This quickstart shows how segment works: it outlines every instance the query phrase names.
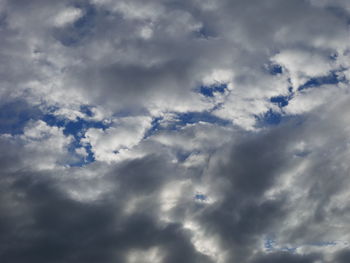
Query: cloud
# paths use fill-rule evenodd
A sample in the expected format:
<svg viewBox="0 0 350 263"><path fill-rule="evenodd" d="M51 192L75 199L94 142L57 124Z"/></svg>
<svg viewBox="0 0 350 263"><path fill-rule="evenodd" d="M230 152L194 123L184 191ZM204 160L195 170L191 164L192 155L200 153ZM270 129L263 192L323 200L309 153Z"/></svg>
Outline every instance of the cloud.
<svg viewBox="0 0 350 263"><path fill-rule="evenodd" d="M82 13L80 9L76 8L67 8L67 9L60 13L55 17L54 22L55 26L61 27L66 25L70 23L72 23L78 19L82 16Z"/></svg>
<svg viewBox="0 0 350 263"><path fill-rule="evenodd" d="M0 261L6 263L37 262L180 262L217 263L240 262L244 263L289 262L293 263L346 262L348 257L349 237L348 173L349 139L349 5L347 1L280 0L252 1L170 1L148 0L113 1L107 0L73 1L36 1L10 0L0 2L0 200Z"/></svg>
<svg viewBox="0 0 350 263"><path fill-rule="evenodd" d="M266 255L259 259L255 260L252 261L255 263L259 263L272 262L270 263L279 262L298 263L306 263L317 262L317 258L318 259L316 255L314 257L313 255L309 256L305 256L293 255L286 253L275 253L277 254Z"/></svg>
<svg viewBox="0 0 350 263"><path fill-rule="evenodd" d="M119 119L110 127L104 131L100 129L95 128L91 128L86 132L85 137L83 141L90 144L96 160L105 161L111 161L116 159L116 155L120 152L128 150L139 143L142 139L145 133L146 129L150 128L150 121L151 121L149 117L127 117Z"/></svg>

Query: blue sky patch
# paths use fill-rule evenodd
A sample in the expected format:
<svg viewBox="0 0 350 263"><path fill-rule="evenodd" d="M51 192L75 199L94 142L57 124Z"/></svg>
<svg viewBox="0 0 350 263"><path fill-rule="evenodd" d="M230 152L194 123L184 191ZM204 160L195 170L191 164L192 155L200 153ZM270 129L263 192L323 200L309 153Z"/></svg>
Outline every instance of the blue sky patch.
<svg viewBox="0 0 350 263"><path fill-rule="evenodd" d="M74 121L56 116L52 114L47 114L43 116L43 121L45 121L48 125L52 126L63 127L63 133L66 135L71 135L75 137L76 139L81 138L87 129L92 128L96 128L105 130L105 129L109 127L109 126L100 121L91 121L80 118L79 117L75 120Z"/></svg>
<svg viewBox="0 0 350 263"><path fill-rule="evenodd" d="M161 117L157 117L153 119L151 123L151 128L145 132L144 138L147 138L151 136L157 132L158 131L162 129L163 129L161 125L161 121L164 119Z"/></svg>
<svg viewBox="0 0 350 263"><path fill-rule="evenodd" d="M264 247L267 251L271 252L272 251L283 251L291 253L295 253L298 247L308 246L323 247L329 247L336 246L337 244L337 242L333 241L313 242L314 243L304 244L300 245L296 247L286 246L280 246L280 244L278 244L273 236L269 236L264 239Z"/></svg>
<svg viewBox="0 0 350 263"><path fill-rule="evenodd" d="M314 78L312 78L298 88L299 91L310 88L317 87L322 85L333 84L335 85L342 81L338 79L336 72L332 72L330 75Z"/></svg>
<svg viewBox="0 0 350 263"><path fill-rule="evenodd" d="M287 106L291 97L289 96L278 96L270 98L270 100L271 102L276 104L280 107L282 108L283 107Z"/></svg>
<svg viewBox="0 0 350 263"><path fill-rule="evenodd" d="M264 248L268 250L269 251L273 250L274 249L276 245L276 241L272 238L270 237L271 238L266 238L264 241Z"/></svg>
<svg viewBox="0 0 350 263"><path fill-rule="evenodd" d="M195 31L195 35L197 38L204 39L208 39L216 36L216 34L206 27L204 26L202 26L199 30Z"/></svg>
<svg viewBox="0 0 350 263"><path fill-rule="evenodd" d="M192 153L193 152L182 151L178 151L176 154L177 160L181 162L187 161L186 160Z"/></svg>
<svg viewBox="0 0 350 263"><path fill-rule="evenodd" d="M40 110L36 107L31 106L26 103L22 101L13 101L4 104L0 106L0 133L8 133L13 135L18 134L22 134L24 128L28 121L33 120L38 120L42 114Z"/></svg>
<svg viewBox="0 0 350 263"><path fill-rule="evenodd" d="M74 167L81 167L87 164L91 163L95 161L94 155L92 151L92 148L90 144L86 144L82 145L79 140L74 140L71 144L68 149L69 152L75 156L73 157L75 157L71 163L69 163L69 166ZM78 155L75 150L78 148L82 148L81 147L85 148L85 150L87 154L87 156L85 157Z"/></svg>
<svg viewBox="0 0 350 263"><path fill-rule="evenodd" d="M206 201L207 200L207 196L203 194L197 194L194 196L195 200L200 201Z"/></svg>
<svg viewBox="0 0 350 263"><path fill-rule="evenodd" d="M272 97L270 98L270 102L271 102L278 105L281 109L282 108L288 105L290 100L292 99L294 95L293 89L294 88L290 87L288 89L289 94L287 95L283 95Z"/></svg>
<svg viewBox="0 0 350 263"><path fill-rule="evenodd" d="M84 143L83 145L80 140L85 137L85 133L87 129L92 128L96 128L105 130L109 126L99 121L91 121L80 118L78 118L74 121L59 117L52 114L45 114L43 119L48 125L53 126L62 127L64 135L72 135L75 139L68 148L69 152L75 155L76 159L74 162L69 164L71 166L82 166L89 163L93 162L95 160L92 152L91 145ZM88 155L87 157L78 156L75 152L76 148L84 147Z"/></svg>
<svg viewBox="0 0 350 263"><path fill-rule="evenodd" d="M204 122L214 124L221 126L226 126L230 124L231 122L227 120L218 117L208 112L188 112L186 113L182 113L178 114L178 120L176 123L177 125L184 126L188 124L192 124L200 122Z"/></svg>
<svg viewBox="0 0 350 263"><path fill-rule="evenodd" d="M87 105L81 105L80 108L80 112L84 113L85 114L87 115L85 116L92 117L93 117L94 113L93 115L92 108L94 107Z"/></svg>
<svg viewBox="0 0 350 263"><path fill-rule="evenodd" d="M283 95L275 96L270 98L270 102L277 105L280 108L286 107L289 103L289 101L293 99L294 95L293 89L294 88L290 87L288 89L288 95ZM267 114L270 114L268 117L271 117L271 114L270 113Z"/></svg>
<svg viewBox="0 0 350 263"><path fill-rule="evenodd" d="M227 84L217 84L219 85L205 86L201 86L199 89L199 93L206 97L214 97L215 95L215 93L224 93L227 88Z"/></svg>
<svg viewBox="0 0 350 263"><path fill-rule="evenodd" d="M283 73L283 69L282 66L281 66L277 64L270 64L267 66L268 72L272 75L276 75L281 74Z"/></svg>
<svg viewBox="0 0 350 263"><path fill-rule="evenodd" d="M291 253L295 253L297 248L298 247L289 247L285 246L283 247L279 247L275 239L270 237L269 237L264 240L264 248L268 251L270 252L275 251L283 251Z"/></svg>
<svg viewBox="0 0 350 263"><path fill-rule="evenodd" d="M323 247L336 246L337 244L337 243L333 241L330 241L326 242L319 242L311 243L310 245L312 246Z"/></svg>
<svg viewBox="0 0 350 263"><path fill-rule="evenodd" d="M259 116L255 116L257 121L257 126L275 125L276 125L280 124L282 120L282 116L281 114L270 109L265 113L264 114Z"/></svg>
<svg viewBox="0 0 350 263"><path fill-rule="evenodd" d="M303 151L299 151L293 154L297 157L303 158L308 156L311 152L312 151L308 151L307 150Z"/></svg>
<svg viewBox="0 0 350 263"><path fill-rule="evenodd" d="M174 118L174 121L170 121L165 125L161 122L164 120L163 117L157 117L152 120L152 125L150 129L146 133L144 137L145 138L149 137L161 130L177 130L182 127L186 126L188 124L192 124L200 122L204 122L214 124L221 126L226 126L231 124L231 121L220 118L214 115L209 112L189 112L185 113L176 113L176 118Z"/></svg>

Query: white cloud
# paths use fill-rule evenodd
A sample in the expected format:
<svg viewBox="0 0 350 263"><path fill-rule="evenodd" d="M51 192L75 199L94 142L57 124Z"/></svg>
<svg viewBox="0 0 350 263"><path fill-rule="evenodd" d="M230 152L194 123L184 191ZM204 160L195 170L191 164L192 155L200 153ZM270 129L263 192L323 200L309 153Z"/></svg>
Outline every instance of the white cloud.
<svg viewBox="0 0 350 263"><path fill-rule="evenodd" d="M23 163L18 165L17 169L20 169L24 167L29 167L35 170L40 170L53 169L57 167L61 167L66 165L69 163L70 157L68 151L68 146L74 139L70 136L64 136L62 128L48 126L45 122L38 120L40 121L30 122L25 126L23 134L17 135L8 135L2 138L14 143L18 147L20 147L25 158Z"/></svg>
<svg viewBox="0 0 350 263"><path fill-rule="evenodd" d="M54 25L58 27L62 27L72 23L74 22L82 16L83 14L82 10L78 8L74 8L72 7L64 10L57 14L54 19Z"/></svg>
<svg viewBox="0 0 350 263"><path fill-rule="evenodd" d="M342 96L343 92L335 86L325 86L314 89L311 89L296 93L295 97L290 101L288 105L284 108L287 114L291 114L292 115L297 114L301 114L312 111L319 106L325 103L329 100L331 96Z"/></svg>
<svg viewBox="0 0 350 263"><path fill-rule="evenodd" d="M130 149L136 145L141 141L144 136L146 130L150 127L151 123L151 119L148 117L127 117L114 120L114 123L112 127L110 127L104 131L100 129L94 128L90 128L86 133L86 137L83 141L91 144L94 155L96 160L109 162L117 159L118 153Z"/></svg>
<svg viewBox="0 0 350 263"><path fill-rule="evenodd" d="M159 263L163 262L163 256L160 248L155 247L145 250L133 250L128 253L127 259L127 263L137 263L141 262L150 263Z"/></svg>
<svg viewBox="0 0 350 263"><path fill-rule="evenodd" d="M296 50L285 50L280 53L275 55L271 60L283 66L290 73L291 81L293 85L296 89L307 81L311 78L325 76L329 75L330 71L334 68L330 59L325 57L321 54L306 52L308 51Z"/></svg>

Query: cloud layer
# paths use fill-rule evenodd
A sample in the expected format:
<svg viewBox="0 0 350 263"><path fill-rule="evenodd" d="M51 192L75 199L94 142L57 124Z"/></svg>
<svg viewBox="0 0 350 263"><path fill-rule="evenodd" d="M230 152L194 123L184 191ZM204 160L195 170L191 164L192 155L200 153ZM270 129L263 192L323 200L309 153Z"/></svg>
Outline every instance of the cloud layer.
<svg viewBox="0 0 350 263"><path fill-rule="evenodd" d="M0 261L5 263L78 262L169 263L175 262L222 263L234 262L253 263L277 262L296 263L344 263L350 261L349 194L350 119L349 114L350 45L349 33L350 7L348 1L278 0L257 1L139 0L41 1L5 0L0 2L0 251Z"/></svg>

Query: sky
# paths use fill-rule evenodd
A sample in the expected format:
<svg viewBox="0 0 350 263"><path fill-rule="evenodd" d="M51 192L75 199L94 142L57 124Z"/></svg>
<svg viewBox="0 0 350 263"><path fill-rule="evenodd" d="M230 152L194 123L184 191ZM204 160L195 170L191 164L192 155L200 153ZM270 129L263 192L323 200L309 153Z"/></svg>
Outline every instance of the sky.
<svg viewBox="0 0 350 263"><path fill-rule="evenodd" d="M55 1L34 0L0 0L0 263L346 263L350 262L350 135L350 2L346 0L66 0Z"/></svg>

